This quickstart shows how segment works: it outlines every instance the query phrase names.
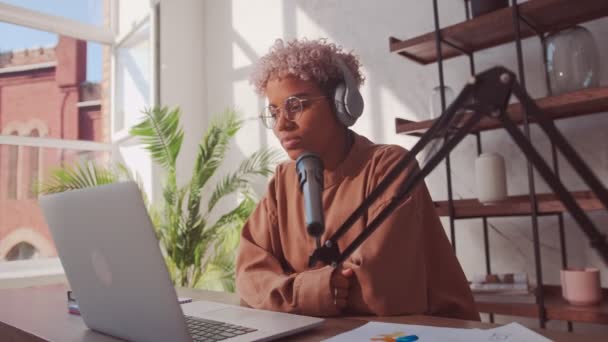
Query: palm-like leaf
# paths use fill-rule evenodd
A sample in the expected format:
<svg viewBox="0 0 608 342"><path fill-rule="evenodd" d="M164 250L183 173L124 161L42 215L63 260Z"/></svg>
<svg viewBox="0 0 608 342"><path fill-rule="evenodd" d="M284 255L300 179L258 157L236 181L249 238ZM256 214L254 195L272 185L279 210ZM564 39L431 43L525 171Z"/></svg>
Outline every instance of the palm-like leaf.
<svg viewBox="0 0 608 342"><path fill-rule="evenodd" d="M183 132L179 125L180 113L179 109L170 110L166 107L147 109L143 121L129 130L132 135L137 136L156 162L166 170L161 201L157 206L147 206L173 281L177 285L209 288L234 292L235 261L236 250L243 225L257 204L250 195L250 182L253 176L258 175L266 177L271 174L280 154L271 150L260 150L241 163L236 171L223 178L215 188L207 205L201 205L201 193L223 161L232 139L241 127L242 122L234 110L228 110L212 121L199 146L192 177L185 185L178 185L175 166L183 140ZM98 166L93 163L57 170L41 188L46 193L62 191L117 182L122 179L133 179L127 169L121 166L107 168ZM223 197L235 193L245 194L245 198L236 208L224 214L212 225L208 221L210 212Z"/></svg>
<svg viewBox="0 0 608 342"><path fill-rule="evenodd" d="M224 253L216 253L216 257L207 266L205 270L194 284L194 287L200 287L212 290L222 290L230 292L234 292L235 290L234 282L235 274L235 268L234 259L231 255Z"/></svg>
<svg viewBox="0 0 608 342"><path fill-rule="evenodd" d="M132 179L130 173L124 166L120 165L106 168L98 165L95 162L89 161L82 163L78 163L66 168L59 168L52 171L50 177L43 183L37 185L37 192L43 194L57 193L65 191L97 186L107 184L115 183L121 180Z"/></svg>
<svg viewBox="0 0 608 342"><path fill-rule="evenodd" d="M179 107L169 111L168 107L156 107L151 109L147 109L143 112L145 115L144 120L130 130L130 134L139 137L146 148L150 152L153 159L155 161L167 169L175 169L175 164L180 151L183 139L183 131L179 125L179 121L181 113Z"/></svg>
<svg viewBox="0 0 608 342"><path fill-rule="evenodd" d="M209 200L207 211L210 213L214 208L221 198L236 191L240 191L245 193L249 193L249 187L250 177L254 175L258 175L266 177L272 174L273 170L273 166L278 160L280 155L277 151L270 149L264 149L254 153L248 158L241 163L236 171L224 177L216 187Z"/></svg>
<svg viewBox="0 0 608 342"><path fill-rule="evenodd" d="M193 177L196 181L196 185L203 187L219 166L223 160L231 139L242 126L242 122L234 110L227 110L220 116L212 120L210 127L199 147L199 152L197 156Z"/></svg>
<svg viewBox="0 0 608 342"><path fill-rule="evenodd" d="M230 141L241 127L242 123L235 111L228 109L218 118L213 120L199 147L193 172L193 176L190 185L190 192L188 202L188 210L190 215L188 219L189 224L195 224L202 219L200 215L200 194L202 189L220 165L224 158L229 145Z"/></svg>
<svg viewBox="0 0 608 342"><path fill-rule="evenodd" d="M235 265L236 253L243 224L255 205L255 202L251 201L253 205L248 204L239 206L240 210L247 208L247 215L229 215L229 222L224 222L217 234L216 242L213 247L214 251L213 258L206 264L205 271L195 283L199 287L204 287L208 289L222 289L230 292L234 292Z"/></svg>
<svg viewBox="0 0 608 342"><path fill-rule="evenodd" d="M212 234L216 232L222 228L232 228L235 222L238 224L245 221L248 218L255 207L256 203L251 197L246 197L236 208L229 212L221 216L206 232L208 234Z"/></svg>

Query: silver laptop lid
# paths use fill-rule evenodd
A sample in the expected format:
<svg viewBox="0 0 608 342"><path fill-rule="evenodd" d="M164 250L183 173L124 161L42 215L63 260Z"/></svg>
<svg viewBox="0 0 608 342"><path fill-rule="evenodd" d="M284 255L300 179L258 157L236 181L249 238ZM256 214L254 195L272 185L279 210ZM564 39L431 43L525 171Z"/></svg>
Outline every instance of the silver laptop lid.
<svg viewBox="0 0 608 342"><path fill-rule="evenodd" d="M137 185L132 181L49 195L41 196L40 204L56 245L59 256L77 300L85 323L89 328L125 339L137 341L191 341L176 294L167 270L150 220Z"/></svg>

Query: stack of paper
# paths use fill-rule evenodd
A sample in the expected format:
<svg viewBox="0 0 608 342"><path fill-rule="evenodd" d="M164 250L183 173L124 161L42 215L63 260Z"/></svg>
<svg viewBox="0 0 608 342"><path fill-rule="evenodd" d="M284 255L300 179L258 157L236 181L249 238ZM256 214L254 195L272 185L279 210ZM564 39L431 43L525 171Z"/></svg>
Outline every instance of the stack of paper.
<svg viewBox="0 0 608 342"><path fill-rule="evenodd" d="M533 342L545 342L550 340L517 323L513 323L496 328L484 330L478 329L464 329L435 327L415 325L399 324L375 322L370 322L358 328L336 336L327 340L329 342L341 342L364 341L395 342L399 340L399 337L412 336L416 336L420 342L431 341L463 342L486 341L518 342L522 341Z"/></svg>

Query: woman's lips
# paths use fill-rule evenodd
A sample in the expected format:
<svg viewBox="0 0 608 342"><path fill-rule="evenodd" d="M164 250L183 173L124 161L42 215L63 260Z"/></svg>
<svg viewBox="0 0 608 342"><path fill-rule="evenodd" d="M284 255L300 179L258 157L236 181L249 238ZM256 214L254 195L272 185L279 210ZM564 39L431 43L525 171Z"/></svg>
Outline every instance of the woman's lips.
<svg viewBox="0 0 608 342"><path fill-rule="evenodd" d="M292 149L297 148L300 143L301 143L302 139L298 137L294 137L292 138L285 138L281 140L282 146L286 149Z"/></svg>

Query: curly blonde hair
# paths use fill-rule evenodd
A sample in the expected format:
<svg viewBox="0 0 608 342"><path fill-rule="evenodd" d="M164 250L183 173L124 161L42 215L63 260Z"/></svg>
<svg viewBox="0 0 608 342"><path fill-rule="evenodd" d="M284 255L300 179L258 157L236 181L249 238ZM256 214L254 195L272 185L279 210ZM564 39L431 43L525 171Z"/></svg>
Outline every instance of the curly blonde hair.
<svg viewBox="0 0 608 342"><path fill-rule="evenodd" d="M311 40L304 39L300 40L295 39L286 43L281 39L277 39L267 54L258 60L250 77L250 81L258 94L263 95L266 89L267 82L275 78L282 78L289 75L297 77L303 80L311 80L318 84L322 90L330 94L343 79L342 72L336 64L334 58L342 59L351 72L359 87L363 83L364 78L360 70L360 63L357 57L351 53L343 51L342 47L329 42L325 39Z"/></svg>

